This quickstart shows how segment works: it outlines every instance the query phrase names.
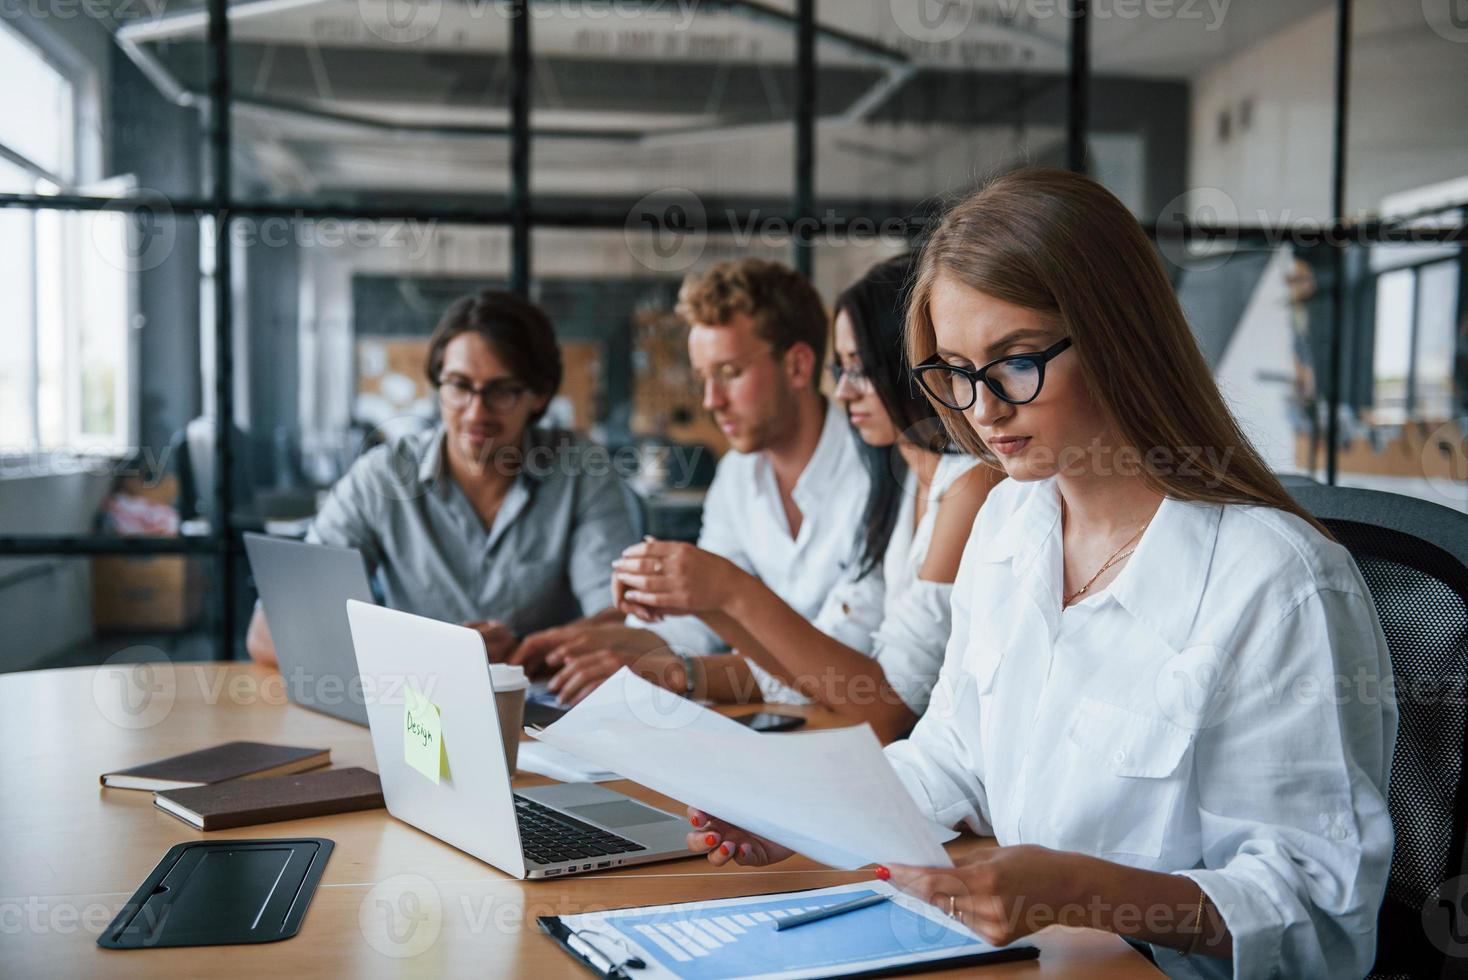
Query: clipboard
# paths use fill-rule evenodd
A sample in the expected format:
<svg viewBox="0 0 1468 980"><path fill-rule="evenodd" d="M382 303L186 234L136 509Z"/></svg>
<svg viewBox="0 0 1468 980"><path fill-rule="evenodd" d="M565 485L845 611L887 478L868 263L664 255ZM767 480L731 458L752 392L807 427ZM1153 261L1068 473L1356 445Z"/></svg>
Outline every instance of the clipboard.
<svg viewBox="0 0 1468 980"><path fill-rule="evenodd" d="M537 918L538 926L569 955L596 975L611 980L630 980L635 970L629 965L625 967L615 961L615 950L602 951L593 944L588 946L584 937L577 936L570 927L563 923L560 916L542 916ZM598 955L602 957L601 963L592 957Z"/></svg>
<svg viewBox="0 0 1468 980"><path fill-rule="evenodd" d="M692 902L665 906L631 907L581 915L537 917L540 929L576 961L597 976L621 980L636 980L640 976L673 977L698 976L698 960L688 959L688 966L671 962L650 944L638 939L634 948L613 924L620 918L631 921L643 912L672 920L728 922L731 917L748 921L751 917L738 911L780 905L834 904L854 892L872 890L897 894L889 885L857 884L714 901ZM886 951L882 956L846 963L818 963L793 967L788 961L769 969L755 969L743 974L719 964L720 975L753 975L806 969L810 976L853 978L903 975L1036 958L1040 949L1026 942L997 949L976 939L954 945L954 952L948 956L940 949L925 950L906 959ZM825 921L862 932L872 931L857 918L869 912L870 917L909 912L922 904L903 896L906 901L892 901ZM814 923L797 930L760 932L760 942L780 942L773 936L799 934L809 937L825 923ZM946 924L946 918L935 910L915 914L915 918ZM638 955L644 952L655 959L650 965ZM594 915L595 927L581 919Z"/></svg>

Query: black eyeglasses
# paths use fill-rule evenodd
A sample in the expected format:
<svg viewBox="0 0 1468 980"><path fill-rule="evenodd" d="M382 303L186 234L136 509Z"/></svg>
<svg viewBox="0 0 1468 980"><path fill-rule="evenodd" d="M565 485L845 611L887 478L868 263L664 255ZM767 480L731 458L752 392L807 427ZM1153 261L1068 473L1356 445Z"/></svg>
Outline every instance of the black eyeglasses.
<svg viewBox="0 0 1468 980"><path fill-rule="evenodd" d="M439 384L440 395L445 405L455 410L467 410L478 396L488 408L497 412L512 411L529 389L525 385L513 379L502 378L493 380L480 387L476 387L464 379L455 377L441 380Z"/></svg>
<svg viewBox="0 0 1468 980"><path fill-rule="evenodd" d="M936 354L914 367L911 373L929 394L944 406L957 411L966 411L976 402L979 382L984 383L995 396L1009 404L1022 405L1033 401L1038 395L1043 384L1046 364L1071 346L1071 338L1064 338L1043 351L1011 355L997 359L977 369L969 369L946 363Z"/></svg>
<svg viewBox="0 0 1468 980"><path fill-rule="evenodd" d="M833 389L839 387L844 378L851 389L858 394L865 394L871 390L871 379L863 367L846 367L837 359L833 359L826 365L832 380Z"/></svg>

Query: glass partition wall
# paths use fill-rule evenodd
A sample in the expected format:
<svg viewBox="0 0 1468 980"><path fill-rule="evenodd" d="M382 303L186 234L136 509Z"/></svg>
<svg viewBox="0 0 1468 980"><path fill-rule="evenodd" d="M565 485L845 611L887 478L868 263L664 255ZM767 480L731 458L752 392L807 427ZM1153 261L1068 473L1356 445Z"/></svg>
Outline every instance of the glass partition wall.
<svg viewBox="0 0 1468 980"><path fill-rule="evenodd" d="M243 531L300 529L323 490L372 443L434 422L434 404L421 361L427 333L454 297L488 285L526 293L551 311L566 350L567 378L554 417L644 462L634 482L654 500L668 485L669 461L724 449L689 392L673 304L681 277L720 259L750 254L788 260L810 274L827 301L874 262L915 246L944 205L989 176L1026 163L1084 169L1112 188L1152 233L1199 341L1234 409L1279 472L1400 491L1468 510L1468 311L1462 214L1468 203L1467 33L1443 3L1298 0L1220 5L980 0L738 0L628 3L597 0L115 0L83 5L42 2L9 9L0 22L0 78L27 95L0 109L0 280L10 304L0 341L0 617L18 652L0 670L128 656L237 656L254 594L239 544Z"/></svg>

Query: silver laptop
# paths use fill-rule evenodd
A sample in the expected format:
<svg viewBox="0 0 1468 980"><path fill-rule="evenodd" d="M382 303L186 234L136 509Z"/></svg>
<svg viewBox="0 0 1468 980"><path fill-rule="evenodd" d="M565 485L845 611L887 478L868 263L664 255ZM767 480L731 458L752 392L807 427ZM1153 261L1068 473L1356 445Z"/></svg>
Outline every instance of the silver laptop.
<svg viewBox="0 0 1468 980"><path fill-rule="evenodd" d="M345 609L347 599L374 602L365 563L358 550L306 543L267 535L246 533L244 543L274 643L288 698L294 703L366 727L368 715L359 681Z"/></svg>
<svg viewBox="0 0 1468 980"><path fill-rule="evenodd" d="M358 682L355 657L345 613L346 600L375 602L365 564L358 550L303 542L247 532L244 536L247 553L273 638L288 697L295 703L366 727L369 720ZM566 713L543 679L531 685L525 711L526 723L547 727Z"/></svg>
<svg viewBox="0 0 1468 980"><path fill-rule="evenodd" d="M387 808L392 815L517 878L547 878L687 856L685 820L592 783L563 783L513 791L504 752L497 707L482 639L474 630L353 600L345 605L366 700L375 756ZM437 782L408 763L405 750L407 688L437 707L445 762Z"/></svg>

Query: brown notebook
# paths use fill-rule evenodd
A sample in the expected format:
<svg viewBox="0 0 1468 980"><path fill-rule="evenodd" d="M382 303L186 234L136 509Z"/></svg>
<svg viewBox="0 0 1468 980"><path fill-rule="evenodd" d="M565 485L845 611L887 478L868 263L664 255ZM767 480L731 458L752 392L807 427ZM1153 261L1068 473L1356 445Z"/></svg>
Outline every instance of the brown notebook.
<svg viewBox="0 0 1468 980"><path fill-rule="evenodd" d="M160 791L153 796L156 806L199 829L207 831L384 807L384 800L378 775L362 768L352 767L315 772L248 780L235 780L201 787Z"/></svg>
<svg viewBox="0 0 1468 980"><path fill-rule="evenodd" d="M238 778L255 778L288 774L322 767L330 763L330 750L238 741L172 757L152 763L104 774L99 778L104 786L126 789L167 790L201 786Z"/></svg>

